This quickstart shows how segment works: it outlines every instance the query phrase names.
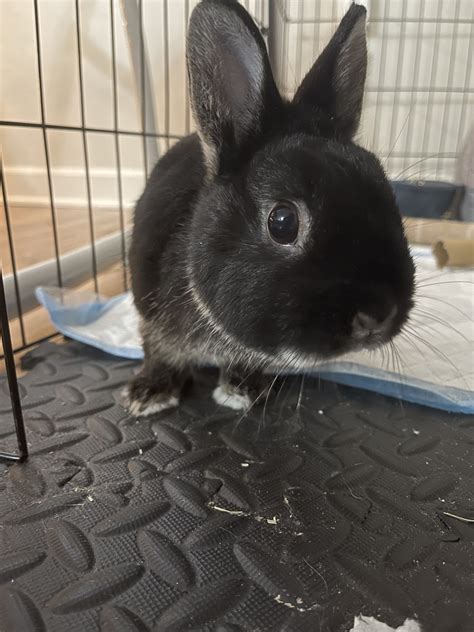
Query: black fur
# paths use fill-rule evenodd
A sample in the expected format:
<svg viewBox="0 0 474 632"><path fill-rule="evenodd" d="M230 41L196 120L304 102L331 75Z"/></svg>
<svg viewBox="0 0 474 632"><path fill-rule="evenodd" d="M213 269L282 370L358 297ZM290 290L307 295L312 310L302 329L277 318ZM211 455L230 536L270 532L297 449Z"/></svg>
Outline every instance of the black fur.
<svg viewBox="0 0 474 632"><path fill-rule="evenodd" d="M398 333L408 318L414 289L414 270L394 196L377 157L352 142L360 116L366 70L365 9L353 3L330 43L307 75L291 103L283 101L276 89L262 38L245 10L234 0L203 0L192 13L188 38L188 60L193 106L200 138L195 134L180 141L159 161L136 208L130 258L134 297L143 319L148 366L155 361L179 369L213 359L222 366L247 364L252 368L282 368L289 354L314 359L333 356L361 345L353 338L352 325L355 314L362 311L382 321L396 307L397 313L383 341ZM265 221L273 205L284 200L297 203L306 229L297 248L274 244L268 234Z"/></svg>

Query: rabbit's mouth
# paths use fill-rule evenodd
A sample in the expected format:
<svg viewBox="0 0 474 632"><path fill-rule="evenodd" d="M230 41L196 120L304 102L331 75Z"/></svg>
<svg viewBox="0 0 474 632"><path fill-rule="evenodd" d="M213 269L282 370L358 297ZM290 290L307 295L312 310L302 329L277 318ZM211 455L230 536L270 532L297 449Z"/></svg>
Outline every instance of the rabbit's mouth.
<svg viewBox="0 0 474 632"><path fill-rule="evenodd" d="M382 319L376 319L362 312L357 314L354 317L351 324L351 333L341 345L342 348L338 350L337 355L365 350L370 351L374 351L390 343L402 330L405 323L407 322L411 306L402 312L399 308L393 307L388 316Z"/></svg>
<svg viewBox="0 0 474 632"><path fill-rule="evenodd" d="M381 335L383 334L374 333L376 334L371 333L363 340L358 340L351 343L348 348L347 352L355 352L365 350L370 351L374 351L382 347L387 344L392 340L393 336L387 334Z"/></svg>
<svg viewBox="0 0 474 632"><path fill-rule="evenodd" d="M322 362L340 359L349 354L364 351L374 351L381 348L390 343L393 338L396 334L392 335L388 334L383 335L379 334L371 334L363 340L354 340L350 338L346 338L337 342L329 349L327 348L310 353L299 350L286 348L281 350L275 358L274 363L271 363L272 368L279 371L289 367L296 371L305 370L317 369Z"/></svg>
<svg viewBox="0 0 474 632"><path fill-rule="evenodd" d="M389 312L382 317L377 317L368 313L360 311L356 313L351 323L352 331L351 336L356 348L371 350L375 349L389 342L394 335L398 332L397 317L399 310L397 306L393 305Z"/></svg>
<svg viewBox="0 0 474 632"><path fill-rule="evenodd" d="M413 302L409 300L405 302L387 304L385 309L358 311L352 315L331 323L328 319L320 320L314 320L300 331L301 336L296 345L287 345L278 355L280 364L287 362L293 363L293 367L304 368L315 366L318 362L340 358L347 354L362 351L375 351L390 343L402 330L408 319Z"/></svg>

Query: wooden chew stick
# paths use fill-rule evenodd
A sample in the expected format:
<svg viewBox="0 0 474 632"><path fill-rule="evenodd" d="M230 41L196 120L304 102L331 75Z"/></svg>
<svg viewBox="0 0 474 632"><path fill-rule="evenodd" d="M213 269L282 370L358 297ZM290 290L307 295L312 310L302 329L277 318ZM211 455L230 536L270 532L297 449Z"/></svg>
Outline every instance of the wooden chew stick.
<svg viewBox="0 0 474 632"><path fill-rule="evenodd" d="M450 220L438 220L418 218L410 218L406 217L403 221L407 238L410 243L425 245L431 245L440 240L474 240L474 222L466 222Z"/></svg>
<svg viewBox="0 0 474 632"><path fill-rule="evenodd" d="M433 253L436 259L438 267L442 268L446 266L455 267L459 267L474 266L474 240L466 239L462 240L448 239L437 241L433 246Z"/></svg>
<svg viewBox="0 0 474 632"><path fill-rule="evenodd" d="M447 266L454 267L467 267L474 266L474 223L449 220L437 220L418 218L404 218L405 233L409 242L415 244L431 246L439 268Z"/></svg>

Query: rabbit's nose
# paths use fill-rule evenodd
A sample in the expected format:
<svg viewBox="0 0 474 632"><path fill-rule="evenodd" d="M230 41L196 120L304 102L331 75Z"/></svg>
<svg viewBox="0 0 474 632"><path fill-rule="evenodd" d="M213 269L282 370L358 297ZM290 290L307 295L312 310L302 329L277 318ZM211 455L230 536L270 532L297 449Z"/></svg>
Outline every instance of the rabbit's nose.
<svg viewBox="0 0 474 632"><path fill-rule="evenodd" d="M352 324L354 338L361 340L372 337L384 336L389 331L397 312L397 308L393 307L389 314L381 320L371 315L364 312L358 312L354 317Z"/></svg>

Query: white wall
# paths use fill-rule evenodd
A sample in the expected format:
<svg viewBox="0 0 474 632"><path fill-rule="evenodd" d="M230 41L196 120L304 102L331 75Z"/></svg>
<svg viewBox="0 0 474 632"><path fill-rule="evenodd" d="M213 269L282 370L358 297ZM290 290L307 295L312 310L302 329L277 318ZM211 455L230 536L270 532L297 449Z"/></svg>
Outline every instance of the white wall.
<svg viewBox="0 0 474 632"><path fill-rule="evenodd" d="M370 58L368 85L360 141L383 155L393 152L386 165L393 177L414 162L422 160L404 174L412 177L453 178L455 157L472 117L474 81L468 47L472 53L473 0L425 0L425 15L420 15L421 0L370 0L369 46ZM166 84L164 34L164 0L143 0L143 18L156 112L156 126L159 132L180 135L188 130L184 53L185 16L187 5L190 11L196 0L168 0L169 91ZM0 116L2 120L40 122L39 88L37 79L36 46L33 0L0 0ZM58 125L81 125L74 0L39 0L40 22L46 121ZM113 103L109 0L80 0L86 126L113 129ZM330 36L348 4L348 0L278 0L276 7L284 7L286 30L282 42L285 56L282 81L289 95ZM15 127L0 127L9 197L13 202L28 204L49 203L42 134L41 130ZM81 132L49 131L48 138L51 156L54 194L58 205L76 206L86 204L83 145ZM141 112L118 0L114 0L116 47L118 79L118 127L124 130L141 131ZM87 135L94 207L117 207L117 176L114 140L112 134L92 134ZM131 205L144 185L142 138L120 135L120 153L125 201ZM264 0L250 0L251 9L259 16L263 14ZM377 91L396 86L396 92ZM167 144L162 140L159 150L164 150ZM420 62L415 65L417 46Z"/></svg>

